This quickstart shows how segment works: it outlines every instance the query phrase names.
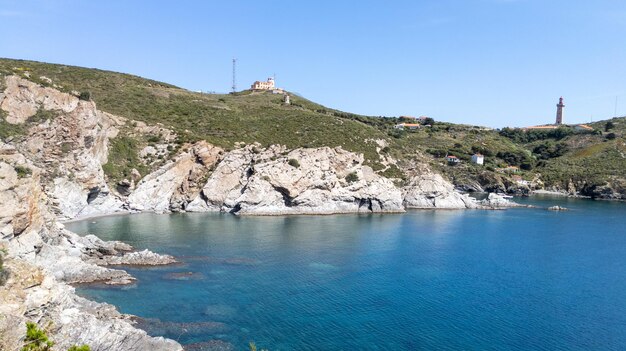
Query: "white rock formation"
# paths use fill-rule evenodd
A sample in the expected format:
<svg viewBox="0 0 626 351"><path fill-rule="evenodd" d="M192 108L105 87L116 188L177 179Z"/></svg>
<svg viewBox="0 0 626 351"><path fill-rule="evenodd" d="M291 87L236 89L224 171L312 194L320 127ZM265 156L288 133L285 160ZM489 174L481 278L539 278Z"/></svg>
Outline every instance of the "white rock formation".
<svg viewBox="0 0 626 351"><path fill-rule="evenodd" d="M522 205L516 203L506 198L501 195L494 193L490 193L484 200L480 201L481 205L487 208L495 209L504 208L517 207L521 207Z"/></svg>
<svg viewBox="0 0 626 351"><path fill-rule="evenodd" d="M196 197L200 191L202 184L196 184L200 179L208 173L218 160L223 151L221 148L214 147L204 142L198 142L189 151L183 153L154 172L143 178L127 199L129 207L133 210L140 211L148 211L160 213L168 212L172 210L184 210L192 197Z"/></svg>
<svg viewBox="0 0 626 351"><path fill-rule="evenodd" d="M405 208L426 209L431 209L435 208L444 209L454 209L477 208L481 207L476 200L467 195L456 192L453 185L438 174L427 171L413 177L410 181L409 185L403 188L404 204Z"/></svg>
<svg viewBox="0 0 626 351"><path fill-rule="evenodd" d="M274 146L261 151L256 144L227 153L210 176L201 193L186 209L193 211L222 211L240 214L259 215L354 213L359 212L403 212L401 193L391 181L374 173L371 168L363 165L363 156L352 153L339 148L296 149L287 153L284 147ZM351 173L354 180L346 180Z"/></svg>

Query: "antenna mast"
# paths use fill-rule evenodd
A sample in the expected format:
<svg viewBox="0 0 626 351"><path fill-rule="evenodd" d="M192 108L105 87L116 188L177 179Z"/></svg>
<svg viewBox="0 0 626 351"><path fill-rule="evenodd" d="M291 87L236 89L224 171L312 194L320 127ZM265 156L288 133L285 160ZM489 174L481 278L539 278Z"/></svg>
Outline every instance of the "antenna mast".
<svg viewBox="0 0 626 351"><path fill-rule="evenodd" d="M232 91L233 93L236 92L236 58L233 58L232 61Z"/></svg>

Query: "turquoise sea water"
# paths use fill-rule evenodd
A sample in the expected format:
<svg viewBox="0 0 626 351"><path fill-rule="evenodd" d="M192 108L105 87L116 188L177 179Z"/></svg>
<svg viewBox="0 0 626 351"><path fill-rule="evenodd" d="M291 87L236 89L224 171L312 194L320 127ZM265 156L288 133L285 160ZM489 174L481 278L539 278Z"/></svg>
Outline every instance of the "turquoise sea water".
<svg viewBox="0 0 626 351"><path fill-rule="evenodd" d="M187 345L219 339L242 351L250 340L273 351L280 350L626 350L626 204L580 200L534 198L520 201L545 206L557 204L572 209L566 212L554 212L543 209L514 209L503 211L411 211L406 214L268 217L237 217L226 214L183 214L161 215L145 214L100 218L67 224L68 229L81 233L93 233L104 239L122 240L138 247L175 255L183 264L156 268L126 268L139 280L134 285L123 287L83 286L77 290L84 296L116 305L121 311L145 318L141 325L153 335L164 335ZM204 349L227 345L213 341Z"/></svg>

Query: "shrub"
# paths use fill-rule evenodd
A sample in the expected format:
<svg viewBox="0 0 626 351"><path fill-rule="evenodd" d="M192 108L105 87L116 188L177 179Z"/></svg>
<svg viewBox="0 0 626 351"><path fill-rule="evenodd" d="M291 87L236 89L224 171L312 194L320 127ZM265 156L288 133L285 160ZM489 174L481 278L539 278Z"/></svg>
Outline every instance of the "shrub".
<svg viewBox="0 0 626 351"><path fill-rule="evenodd" d="M32 170L29 168L24 166L18 165L17 164L14 168L17 173L18 178L21 179L31 175L32 174Z"/></svg>
<svg viewBox="0 0 626 351"><path fill-rule="evenodd" d="M127 136L119 136L111 140L110 139L109 150L108 163L102 166L105 173L111 182L112 183L116 183L121 180L129 177L133 168L137 169L141 175L146 175L149 171L148 167L141 162L139 155L140 144L137 139Z"/></svg>
<svg viewBox="0 0 626 351"><path fill-rule="evenodd" d="M435 120L432 118L428 117L426 118L422 121L423 126L424 125L431 125L431 126L435 124Z"/></svg>
<svg viewBox="0 0 626 351"><path fill-rule="evenodd" d="M8 275L8 273L4 268L3 263L4 265L4 255L7 253L2 249L0 249L0 286L4 285L5 282Z"/></svg>
<svg viewBox="0 0 626 351"><path fill-rule="evenodd" d="M359 178L356 172L353 172L349 174L345 177L345 180L349 183L357 182L359 179Z"/></svg>
<svg viewBox="0 0 626 351"><path fill-rule="evenodd" d="M152 135L147 138L147 142L152 143L156 143L160 141L160 137L155 135Z"/></svg>
<svg viewBox="0 0 626 351"><path fill-rule="evenodd" d="M611 140L615 139L616 138L616 134L614 133L610 133L606 135L606 139Z"/></svg>
<svg viewBox="0 0 626 351"><path fill-rule="evenodd" d="M45 331L39 328L36 323L28 322L26 324L27 329L26 336L24 340L24 345L20 351L51 351L54 344L54 342L50 340ZM76 346L76 345L71 347L68 351L90 351L90 347L88 345Z"/></svg>
<svg viewBox="0 0 626 351"><path fill-rule="evenodd" d="M60 145L60 150L63 155L65 155L69 153L73 148L73 144L70 142L65 142Z"/></svg>
<svg viewBox="0 0 626 351"><path fill-rule="evenodd" d="M548 159L558 157L564 155L568 150L567 144L560 142L561 143L556 143L548 141L535 147L532 152L537 155L542 159Z"/></svg>
<svg viewBox="0 0 626 351"><path fill-rule="evenodd" d="M85 92L81 92L79 95L79 99L85 101L89 101L91 98L91 93L86 91Z"/></svg>
<svg viewBox="0 0 626 351"><path fill-rule="evenodd" d="M46 351L51 350L54 343L51 341L43 330L38 328L36 324L31 322L27 322L26 325L27 330L26 332L26 336L24 340L24 345L20 351Z"/></svg>
<svg viewBox="0 0 626 351"><path fill-rule="evenodd" d="M67 351L90 351L90 347L87 345L86 345L79 346L73 346Z"/></svg>
<svg viewBox="0 0 626 351"><path fill-rule="evenodd" d="M289 165L295 168L299 168L300 166L299 161L295 159L289 159L288 162Z"/></svg>
<svg viewBox="0 0 626 351"><path fill-rule="evenodd" d="M521 169L524 170L532 170L533 166L532 163L522 163L520 166Z"/></svg>

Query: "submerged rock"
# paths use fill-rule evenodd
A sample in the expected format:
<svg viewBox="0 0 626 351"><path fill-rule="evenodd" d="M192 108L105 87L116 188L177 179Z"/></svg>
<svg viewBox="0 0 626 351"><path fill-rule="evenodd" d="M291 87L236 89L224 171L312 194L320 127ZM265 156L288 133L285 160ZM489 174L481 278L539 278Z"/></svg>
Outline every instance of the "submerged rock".
<svg viewBox="0 0 626 351"><path fill-rule="evenodd" d="M225 341L219 340L210 340L208 341L202 342L185 345L184 348L185 351L231 351L235 350L234 346L230 343Z"/></svg>
<svg viewBox="0 0 626 351"><path fill-rule="evenodd" d="M172 272L172 273L165 274L164 279L177 280L201 280L205 278L203 274L202 273L194 272Z"/></svg>
<svg viewBox="0 0 626 351"><path fill-rule="evenodd" d="M91 261L99 265L141 265L146 266L165 265L177 263L176 259L172 256L159 254L150 251L146 249L146 250L128 253L118 256L103 256L96 260Z"/></svg>
<svg viewBox="0 0 626 351"><path fill-rule="evenodd" d="M554 206L548 207L548 210L553 211L566 211L570 209L563 207L556 205Z"/></svg>
<svg viewBox="0 0 626 351"><path fill-rule="evenodd" d="M178 322L164 321L154 318L148 318L132 317L132 321L136 324L134 325L152 335L166 335L187 336L210 335L221 334L229 332L231 328L227 325L223 323L210 321L208 322Z"/></svg>

